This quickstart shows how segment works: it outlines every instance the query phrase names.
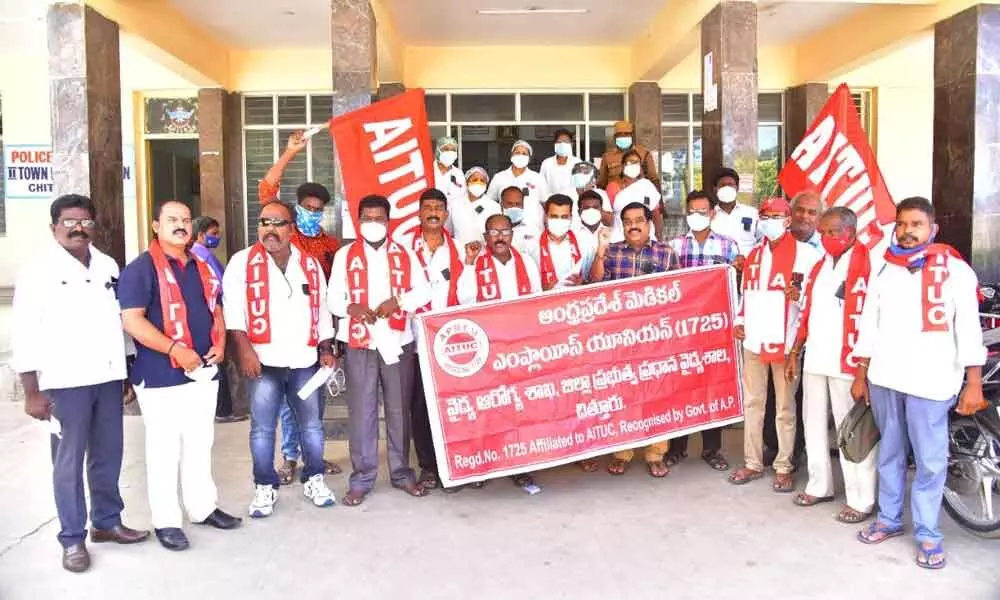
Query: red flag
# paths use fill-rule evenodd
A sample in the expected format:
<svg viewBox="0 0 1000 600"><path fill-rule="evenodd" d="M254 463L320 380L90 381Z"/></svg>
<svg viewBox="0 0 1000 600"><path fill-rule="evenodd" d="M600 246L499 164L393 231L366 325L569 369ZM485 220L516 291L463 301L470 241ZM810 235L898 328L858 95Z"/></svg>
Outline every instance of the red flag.
<svg viewBox="0 0 1000 600"><path fill-rule="evenodd" d="M884 237L880 227L895 221L895 203L887 189L847 85L842 83L831 96L785 164L779 176L779 181L785 193L790 197L807 190L817 190L827 207L846 206L858 215L859 237L870 249Z"/></svg>
<svg viewBox="0 0 1000 600"><path fill-rule="evenodd" d="M423 89L416 89L331 119L330 128L340 165L344 188L352 220L356 220L361 199L368 195L377 194L388 198L390 205L390 229L394 238L406 243L419 225L419 197L433 182L431 138L426 113ZM356 232L345 227L343 238L357 238Z"/></svg>

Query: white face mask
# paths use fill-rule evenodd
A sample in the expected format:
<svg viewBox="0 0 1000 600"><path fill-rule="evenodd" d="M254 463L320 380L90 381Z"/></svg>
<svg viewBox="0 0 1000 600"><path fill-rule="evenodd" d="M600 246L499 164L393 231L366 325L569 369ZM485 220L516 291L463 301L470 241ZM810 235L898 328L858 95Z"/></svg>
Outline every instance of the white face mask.
<svg viewBox="0 0 1000 600"><path fill-rule="evenodd" d="M703 231L709 227L711 222L709 217L700 213L692 213L687 215L686 220L688 225L693 232L699 232Z"/></svg>
<svg viewBox="0 0 1000 600"><path fill-rule="evenodd" d="M361 236L367 241L371 243L376 243L380 242L386 238L387 228L384 224L376 222L363 222L360 227Z"/></svg>
<svg viewBox="0 0 1000 600"><path fill-rule="evenodd" d="M547 228L550 234L558 238L566 235L569 231L571 227L571 221L568 219L547 219Z"/></svg>
<svg viewBox="0 0 1000 600"><path fill-rule="evenodd" d="M446 167L450 167L454 165L458 157L458 153L454 151L444 151L440 153L438 161Z"/></svg>
<svg viewBox="0 0 1000 600"><path fill-rule="evenodd" d="M572 149L572 144L568 142L559 142L555 144L555 154L560 157L567 157L571 155Z"/></svg>
<svg viewBox="0 0 1000 600"><path fill-rule="evenodd" d="M633 179L638 179L641 173L641 165L633 163L624 166L623 170L623 174L627 177Z"/></svg>
<svg viewBox="0 0 1000 600"><path fill-rule="evenodd" d="M786 230L784 219L763 219L758 222L758 229L763 236L772 241L775 241L784 235Z"/></svg>
<svg viewBox="0 0 1000 600"><path fill-rule="evenodd" d="M477 199L483 196L487 188L487 186L481 183L472 183L468 185L468 190L472 197Z"/></svg>
<svg viewBox="0 0 1000 600"><path fill-rule="evenodd" d="M586 225L592 227L598 224L602 218L602 214L600 210L595 208L589 208L581 211L581 220Z"/></svg>
<svg viewBox="0 0 1000 600"><path fill-rule="evenodd" d="M717 190L717 197L720 203L729 204L736 202L737 196L737 190L730 186L726 186Z"/></svg>
<svg viewBox="0 0 1000 600"><path fill-rule="evenodd" d="M530 161L530 157L526 155L520 154L511 156L511 162L513 166L520 169L526 167Z"/></svg>

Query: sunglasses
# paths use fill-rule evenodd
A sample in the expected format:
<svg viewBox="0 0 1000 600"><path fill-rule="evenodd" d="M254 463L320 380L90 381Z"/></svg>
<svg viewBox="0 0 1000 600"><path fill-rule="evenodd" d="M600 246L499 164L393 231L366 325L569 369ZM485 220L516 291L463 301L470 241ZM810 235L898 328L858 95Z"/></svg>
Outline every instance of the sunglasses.
<svg viewBox="0 0 1000 600"><path fill-rule="evenodd" d="M258 224L262 227L274 227L278 228L288 226L291 222L287 219L269 218L265 218L261 217Z"/></svg>
<svg viewBox="0 0 1000 600"><path fill-rule="evenodd" d="M96 223L93 219L64 219L60 221L62 226L68 229L73 229L77 227L77 226L81 226L86 229L90 229L94 227Z"/></svg>

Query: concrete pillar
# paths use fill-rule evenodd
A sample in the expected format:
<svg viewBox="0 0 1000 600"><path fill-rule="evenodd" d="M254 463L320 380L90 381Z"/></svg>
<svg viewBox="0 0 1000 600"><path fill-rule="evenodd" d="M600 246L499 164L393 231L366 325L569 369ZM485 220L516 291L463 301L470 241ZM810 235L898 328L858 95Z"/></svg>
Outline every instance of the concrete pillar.
<svg viewBox="0 0 1000 600"><path fill-rule="evenodd" d="M807 130L830 96L828 83L808 83L786 89L784 93L784 121L785 155L786 160L802 140Z"/></svg>
<svg viewBox="0 0 1000 600"><path fill-rule="evenodd" d="M199 89L199 156L201 200L202 214L216 218L223 226L224 236L223 245L219 250L220 257L225 258L244 248L245 244L242 187L242 141L240 129L240 96L219 88Z"/></svg>
<svg viewBox="0 0 1000 600"><path fill-rule="evenodd" d="M755 2L722 0L701 22L701 47L702 89L705 111L702 117L702 163L704 178L704 187L710 189L719 167L733 167L740 175L740 202L752 203L757 164L758 90L757 63L757 6Z"/></svg>
<svg viewBox="0 0 1000 600"><path fill-rule="evenodd" d="M123 265L125 260L125 243L122 168L121 96L118 25L78 0L55 2L48 7L47 26L54 197L70 193L84 194L92 199L97 209L98 226L93 243Z"/></svg>
<svg viewBox="0 0 1000 600"><path fill-rule="evenodd" d="M402 94L407 91L404 84L400 82L383 82L378 85L376 96L377 100L383 100Z"/></svg>
<svg viewBox="0 0 1000 600"><path fill-rule="evenodd" d="M371 104L375 82L377 53L375 17L369 0L331 0L331 18L333 115L338 116ZM353 232L344 232L342 218L342 208L346 203L339 161L334 147L334 189L330 191L334 197L334 208L335 218L333 228L342 238L346 235L353 237Z"/></svg>
<svg viewBox="0 0 1000 600"><path fill-rule="evenodd" d="M933 198L940 227L939 241L951 244L970 260L981 281L991 283L1000 281L1000 5L977 5L936 24L934 77L935 83L933 166Z"/></svg>

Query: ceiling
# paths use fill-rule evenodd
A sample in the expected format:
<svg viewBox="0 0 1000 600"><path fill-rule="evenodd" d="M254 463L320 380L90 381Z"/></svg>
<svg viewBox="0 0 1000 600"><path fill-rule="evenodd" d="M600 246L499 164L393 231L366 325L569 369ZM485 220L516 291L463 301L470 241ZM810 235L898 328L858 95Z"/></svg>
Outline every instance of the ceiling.
<svg viewBox="0 0 1000 600"><path fill-rule="evenodd" d="M758 45L779 45L794 42L807 37L816 32L856 11L866 7L867 5L848 2L770 2L765 0L758 4Z"/></svg>
<svg viewBox="0 0 1000 600"><path fill-rule="evenodd" d="M169 0L188 18L204 27L230 46L248 49L275 48L309 48L330 47L330 0Z"/></svg>

